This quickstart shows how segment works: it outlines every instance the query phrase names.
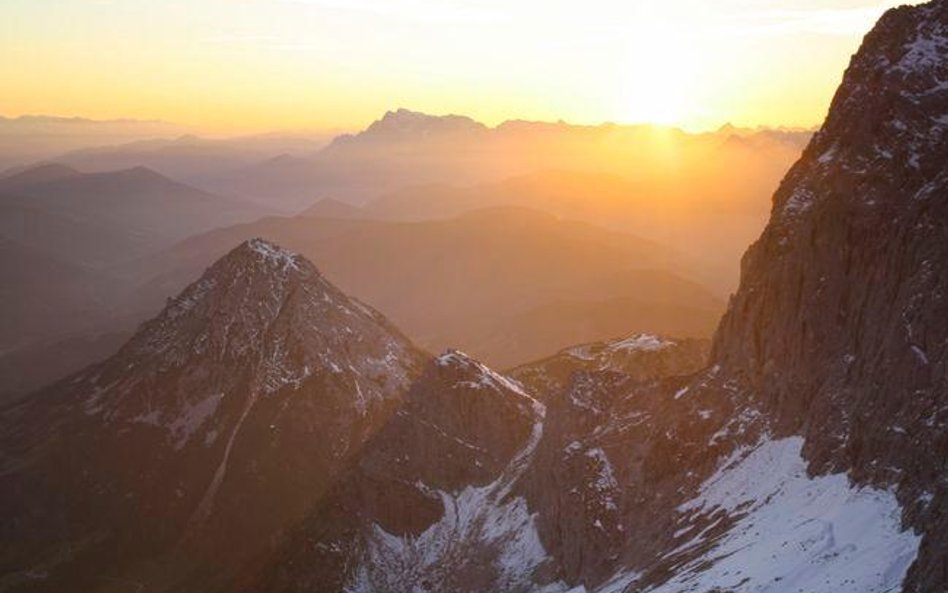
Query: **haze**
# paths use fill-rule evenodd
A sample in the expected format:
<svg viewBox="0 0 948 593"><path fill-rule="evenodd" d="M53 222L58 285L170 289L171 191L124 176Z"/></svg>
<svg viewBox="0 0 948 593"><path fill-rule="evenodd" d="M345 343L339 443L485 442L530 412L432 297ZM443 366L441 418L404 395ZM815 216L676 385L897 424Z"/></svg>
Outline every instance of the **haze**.
<svg viewBox="0 0 948 593"><path fill-rule="evenodd" d="M948 593L948 0L893 7L894 0L0 0L0 593Z"/></svg>
<svg viewBox="0 0 948 593"><path fill-rule="evenodd" d="M275 129L360 129L394 105L435 114L462 113L489 124L515 118L595 123L604 121L667 123L694 129L715 128L722 124L813 127L820 122L846 63L871 23L895 1L830 0L826 1L671 0L664 2L597 0L586 2L477 2L411 0L395 3L372 0L201 0L152 3L143 1L7 0L0 9L0 78L0 115L37 113L104 118L157 118L216 133L253 132Z"/></svg>

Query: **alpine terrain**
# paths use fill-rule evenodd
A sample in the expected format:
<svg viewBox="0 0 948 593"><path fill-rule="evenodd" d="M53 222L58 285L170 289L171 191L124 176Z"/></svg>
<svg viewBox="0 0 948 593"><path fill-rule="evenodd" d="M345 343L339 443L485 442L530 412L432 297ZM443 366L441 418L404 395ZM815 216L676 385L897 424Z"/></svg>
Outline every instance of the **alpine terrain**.
<svg viewBox="0 0 948 593"><path fill-rule="evenodd" d="M563 349L554 355L501 372L454 348L433 356L414 346L380 314L331 285L309 261L262 238L243 242L212 265L110 357L0 410L0 591L162 592L465 593L940 593L948 587L948 0L886 11L852 59L824 122L775 192L768 225L742 259L741 281L712 340L637 333ZM372 136L337 141L330 149L346 153ZM473 122L451 119L451 133L466 131Z"/></svg>

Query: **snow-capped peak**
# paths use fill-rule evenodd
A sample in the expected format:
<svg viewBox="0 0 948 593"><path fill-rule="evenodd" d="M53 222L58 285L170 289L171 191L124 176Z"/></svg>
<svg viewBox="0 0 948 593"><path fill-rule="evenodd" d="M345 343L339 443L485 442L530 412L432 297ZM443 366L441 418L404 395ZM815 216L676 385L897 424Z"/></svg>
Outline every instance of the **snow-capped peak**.
<svg viewBox="0 0 948 593"><path fill-rule="evenodd" d="M435 362L440 367L454 367L465 370L465 374L472 373L479 378L477 382L466 381L466 383L475 384L499 390L511 391L525 398L531 402L536 401L532 396L528 395L520 383L493 370L481 362L459 350L450 349L438 357Z"/></svg>
<svg viewBox="0 0 948 593"><path fill-rule="evenodd" d="M260 238L255 238L247 241L237 249L245 248L260 257L261 260L268 265L276 266L286 270L290 268L299 269L299 255L270 242Z"/></svg>

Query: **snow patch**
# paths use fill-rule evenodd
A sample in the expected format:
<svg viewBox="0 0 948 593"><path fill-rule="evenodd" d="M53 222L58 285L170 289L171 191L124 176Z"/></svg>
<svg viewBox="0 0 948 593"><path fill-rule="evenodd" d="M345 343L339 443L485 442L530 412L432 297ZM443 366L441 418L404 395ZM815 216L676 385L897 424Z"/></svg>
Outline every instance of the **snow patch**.
<svg viewBox="0 0 948 593"><path fill-rule="evenodd" d="M247 241L248 247L255 253L260 256L261 260L268 265L279 268L285 271L292 269L300 270L296 254L262 239L255 238Z"/></svg>
<svg viewBox="0 0 948 593"><path fill-rule="evenodd" d="M678 508L688 522L723 511L736 521L727 531L709 540L710 525L669 555L683 554L704 544L714 543L709 550L684 564L669 581L651 590L655 593L671 593L685 590L784 593L879 593L898 590L909 566L916 556L921 537L901 527L901 510L893 491L852 486L844 473L810 478L802 455L803 438L795 437L778 440L763 440L754 448L737 450L702 486L698 497Z"/></svg>
<svg viewBox="0 0 948 593"><path fill-rule="evenodd" d="M175 449L181 449L195 432L210 418L214 415L224 394L218 393L209 396L183 409L174 420L168 426L175 440Z"/></svg>
<svg viewBox="0 0 948 593"><path fill-rule="evenodd" d="M945 55L948 54L948 38L937 34L926 36L921 32L914 40L904 46L906 52L898 63L896 67L906 72L922 72L937 68L944 64Z"/></svg>
<svg viewBox="0 0 948 593"><path fill-rule="evenodd" d="M811 190L801 187L797 187L791 194L783 206L782 212L786 215L795 215L803 213L810 208L815 198L814 194Z"/></svg>
<svg viewBox="0 0 948 593"><path fill-rule="evenodd" d="M593 448L585 452L586 457L595 460L598 472L597 477L593 485L598 492L603 493L613 490L618 486L615 476L614 470L609 460L604 451L600 448Z"/></svg>
<svg viewBox="0 0 948 593"><path fill-rule="evenodd" d="M612 351L657 351L674 345L673 341L665 340L655 335L640 333L612 343L607 348Z"/></svg>
<svg viewBox="0 0 948 593"><path fill-rule="evenodd" d="M924 350L919 347L915 345L911 345L911 349L919 362L923 365L929 365L929 360L927 355Z"/></svg>
<svg viewBox="0 0 948 593"><path fill-rule="evenodd" d="M531 402L536 403L533 397L526 393L523 386L518 382L494 371L482 363L462 352L457 350L450 350L435 359L436 364L441 367L456 366L474 371L478 376L477 381L460 381L459 385L478 389L485 388L511 391L525 398Z"/></svg>

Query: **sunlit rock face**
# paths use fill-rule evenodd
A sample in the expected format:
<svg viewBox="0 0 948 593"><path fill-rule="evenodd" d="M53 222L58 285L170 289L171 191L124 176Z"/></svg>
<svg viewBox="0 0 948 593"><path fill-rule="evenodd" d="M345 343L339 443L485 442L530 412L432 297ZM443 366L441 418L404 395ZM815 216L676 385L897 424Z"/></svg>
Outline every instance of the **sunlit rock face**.
<svg viewBox="0 0 948 593"><path fill-rule="evenodd" d="M848 471L857 481L895 488L909 524L927 534L905 589L934 590L945 586L944 568L948 547L944 492L948 443L948 407L945 360L948 353L948 240L948 2L933 3L888 11L868 36L846 72L824 125L776 192L770 224L744 258L741 288L732 300L715 340L713 358L726 372L744 381L779 432L805 435L804 453L815 471Z"/></svg>

